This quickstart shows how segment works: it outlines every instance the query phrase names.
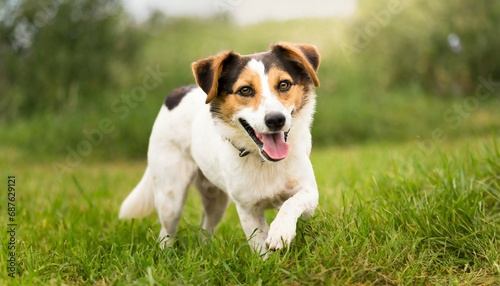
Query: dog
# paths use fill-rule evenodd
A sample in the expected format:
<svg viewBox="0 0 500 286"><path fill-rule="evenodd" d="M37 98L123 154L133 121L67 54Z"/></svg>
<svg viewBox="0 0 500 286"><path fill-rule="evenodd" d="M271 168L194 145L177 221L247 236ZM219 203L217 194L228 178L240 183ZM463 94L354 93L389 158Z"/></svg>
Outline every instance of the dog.
<svg viewBox="0 0 500 286"><path fill-rule="evenodd" d="M229 50L192 63L192 70L197 84L176 89L168 95L153 126L148 149L148 164L142 179L120 206L119 218L138 218L148 215L156 208L161 225L159 240L162 247L171 245L177 230L188 189L191 184L195 185L201 195L204 212L201 226L210 236L214 232L230 202L234 202L243 229L253 250L262 254L288 247L296 235L297 218L311 216L318 204L318 191L313 169L309 158L312 146L310 130L315 110L316 98L315 88L320 85L317 73L320 62L320 56L316 47L308 44L275 43L265 52L241 55ZM269 227L263 212L271 207L280 209Z"/></svg>

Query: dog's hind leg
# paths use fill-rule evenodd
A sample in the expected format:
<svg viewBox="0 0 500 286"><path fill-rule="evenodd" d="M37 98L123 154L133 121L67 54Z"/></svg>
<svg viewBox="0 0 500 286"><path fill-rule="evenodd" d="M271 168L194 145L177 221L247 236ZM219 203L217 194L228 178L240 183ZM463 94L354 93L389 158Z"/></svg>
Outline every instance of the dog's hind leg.
<svg viewBox="0 0 500 286"><path fill-rule="evenodd" d="M212 235L223 216L226 210L229 203L229 198L226 193L219 189L207 180L203 174L199 169L195 182L201 196L204 212L202 222L202 228L208 232L208 234Z"/></svg>

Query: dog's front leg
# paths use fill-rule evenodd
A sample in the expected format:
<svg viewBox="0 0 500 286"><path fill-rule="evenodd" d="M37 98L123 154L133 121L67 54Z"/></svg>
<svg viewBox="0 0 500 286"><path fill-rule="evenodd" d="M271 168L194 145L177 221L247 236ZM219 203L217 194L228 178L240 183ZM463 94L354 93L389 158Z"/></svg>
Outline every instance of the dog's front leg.
<svg viewBox="0 0 500 286"><path fill-rule="evenodd" d="M318 203L318 194L316 188L305 190L301 190L284 202L274 220L271 224L268 236L265 242L269 249L269 250L274 251L289 245L296 235L296 224L298 219L301 215L308 216L312 215Z"/></svg>
<svg viewBox="0 0 500 286"><path fill-rule="evenodd" d="M264 211L260 209L248 209L237 205L237 209L241 224L252 249L260 254L264 254L266 251L266 247L265 240L267 236L269 229L265 218Z"/></svg>

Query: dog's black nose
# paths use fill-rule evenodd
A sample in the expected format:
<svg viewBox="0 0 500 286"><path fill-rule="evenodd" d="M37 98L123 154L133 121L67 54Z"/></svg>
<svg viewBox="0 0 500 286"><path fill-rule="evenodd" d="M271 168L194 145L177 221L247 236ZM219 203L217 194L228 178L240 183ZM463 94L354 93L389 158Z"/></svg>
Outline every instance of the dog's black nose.
<svg viewBox="0 0 500 286"><path fill-rule="evenodd" d="M278 112L272 112L268 114L264 118L266 126L272 131L277 131L281 129L284 125L286 121L285 117L282 113Z"/></svg>

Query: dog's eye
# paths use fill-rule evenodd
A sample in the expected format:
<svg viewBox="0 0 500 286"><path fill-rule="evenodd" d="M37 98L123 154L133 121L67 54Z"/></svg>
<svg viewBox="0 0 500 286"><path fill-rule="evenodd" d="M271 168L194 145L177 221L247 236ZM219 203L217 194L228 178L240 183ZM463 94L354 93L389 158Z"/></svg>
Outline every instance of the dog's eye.
<svg viewBox="0 0 500 286"><path fill-rule="evenodd" d="M251 96L255 93L254 92L252 88L248 86L243 86L245 87L240 88L237 93L238 94L242 96Z"/></svg>
<svg viewBox="0 0 500 286"><path fill-rule="evenodd" d="M291 82L287 80L284 80L280 82L279 81L278 88L280 92L284 92L289 90L291 86Z"/></svg>

